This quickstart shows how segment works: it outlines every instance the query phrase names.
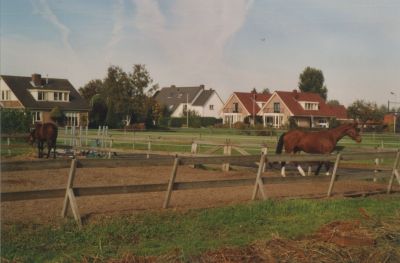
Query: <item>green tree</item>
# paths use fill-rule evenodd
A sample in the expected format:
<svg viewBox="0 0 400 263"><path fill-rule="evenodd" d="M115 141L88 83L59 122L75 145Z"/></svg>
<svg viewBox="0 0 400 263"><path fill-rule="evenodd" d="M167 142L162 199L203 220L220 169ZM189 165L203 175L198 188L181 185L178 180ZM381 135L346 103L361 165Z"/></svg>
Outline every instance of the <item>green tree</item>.
<svg viewBox="0 0 400 263"><path fill-rule="evenodd" d="M105 125L108 109L105 101L101 95L97 94L98 95L93 96L90 101L90 105L91 109L89 113L89 126L92 127L96 128L100 125Z"/></svg>
<svg viewBox="0 0 400 263"><path fill-rule="evenodd" d="M28 111L21 110L17 109L7 109L1 108L0 111L1 128L1 132L2 134L6 134L19 133L19 132L24 133L28 132L32 124L32 116L30 112Z"/></svg>
<svg viewBox="0 0 400 263"><path fill-rule="evenodd" d="M79 91L82 96L86 101L90 102L93 97L94 96L101 93L104 86L103 83L103 81L99 79L89 81L84 87L79 88Z"/></svg>
<svg viewBox="0 0 400 263"><path fill-rule="evenodd" d="M58 124L63 124L65 120L66 116L65 115L58 106L55 106L50 112L50 116L52 120Z"/></svg>
<svg viewBox="0 0 400 263"><path fill-rule="evenodd" d="M299 77L299 81L298 85L300 90L303 92L311 92L320 94L322 98L327 99L327 92L328 92L327 88L324 84L324 76L322 71L321 70L309 67L306 67Z"/></svg>
<svg viewBox="0 0 400 263"><path fill-rule="evenodd" d="M153 80L144 65L137 64L133 66L133 69L131 73L124 72L120 67L114 66L109 67L107 76L104 81L103 97L106 103L107 107L111 109L119 118L123 118L126 125L129 125L133 121L143 121L148 115L148 103L143 103L147 101L147 96L146 92Z"/></svg>
<svg viewBox="0 0 400 263"><path fill-rule="evenodd" d="M358 121L362 124L362 128L366 123L368 121L382 121L383 119L384 113L381 108L378 107L376 103L372 102L368 102L363 100L356 100L347 108L348 114L350 117Z"/></svg>
<svg viewBox="0 0 400 263"><path fill-rule="evenodd" d="M328 105L337 106L341 105L339 101L337 100L329 100L327 103Z"/></svg>
<svg viewBox="0 0 400 263"><path fill-rule="evenodd" d="M265 88L260 92L263 94L271 94L270 90L268 89L270 88Z"/></svg>

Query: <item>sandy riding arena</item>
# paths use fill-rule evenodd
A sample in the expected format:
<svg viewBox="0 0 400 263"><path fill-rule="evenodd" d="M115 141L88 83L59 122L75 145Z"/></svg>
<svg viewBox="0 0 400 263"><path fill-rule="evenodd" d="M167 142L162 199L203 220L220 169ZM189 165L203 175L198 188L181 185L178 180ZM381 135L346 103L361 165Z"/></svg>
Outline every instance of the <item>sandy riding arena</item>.
<svg viewBox="0 0 400 263"><path fill-rule="evenodd" d="M172 167L152 167L112 168L82 168L77 170L75 181L75 187L92 186L132 185L140 184L168 183ZM77 201L81 215L85 218L89 218L94 215L103 215L119 213L132 213L144 210L157 210L161 209L166 192L155 192L153 193L123 194L83 197L78 197ZM170 205L171 209L181 209L200 208L247 202L251 200L253 186L177 191L173 191ZM1 178L2 192L10 192L65 188L68 177L68 169L59 169L55 170L3 172ZM60 218L63 202L63 198L7 202L1 202L2 222L18 221L35 222L45 222ZM321 197L326 194L330 182L321 182L317 183L275 184L265 186L265 192L268 197L276 198L289 197ZM202 169L180 166L178 170L176 181L192 181L255 178L257 170L237 169L226 173L215 169ZM370 181L338 181L335 185L333 197L340 197L350 193L386 190L386 183L374 183ZM399 190L397 184L392 190ZM263 176L272 176L269 172Z"/></svg>

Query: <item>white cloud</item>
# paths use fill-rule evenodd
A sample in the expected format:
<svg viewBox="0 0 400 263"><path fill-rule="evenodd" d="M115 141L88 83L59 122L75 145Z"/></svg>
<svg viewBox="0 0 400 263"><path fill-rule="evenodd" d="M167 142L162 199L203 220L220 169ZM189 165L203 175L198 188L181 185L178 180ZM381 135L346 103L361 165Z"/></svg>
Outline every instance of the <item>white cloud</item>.
<svg viewBox="0 0 400 263"><path fill-rule="evenodd" d="M244 24L248 10L253 1L240 0L212 1L194 1L178 0L173 3L169 10L161 11L156 0L133 0L136 10L134 21L135 26L145 40L158 45L160 56L164 58L162 72L164 82L173 82L178 85L188 84L192 85L204 82L213 86L226 87L232 85L232 78L239 81L240 77L235 70L224 61L225 51L226 46Z"/></svg>
<svg viewBox="0 0 400 263"><path fill-rule="evenodd" d="M40 15L46 20L52 24L60 33L62 42L63 44L71 54L71 55L75 55L74 49L72 47L69 37L70 33L70 29L64 24L63 24L51 9L49 5L46 0L40 0L38 1L32 1L32 2L34 9L34 13L36 13Z"/></svg>
<svg viewBox="0 0 400 263"><path fill-rule="evenodd" d="M107 45L107 52L105 61L110 64L116 47L119 44L123 37L124 21L124 1L122 0L116 0L118 1L114 1L113 22L113 26L112 30L111 37Z"/></svg>

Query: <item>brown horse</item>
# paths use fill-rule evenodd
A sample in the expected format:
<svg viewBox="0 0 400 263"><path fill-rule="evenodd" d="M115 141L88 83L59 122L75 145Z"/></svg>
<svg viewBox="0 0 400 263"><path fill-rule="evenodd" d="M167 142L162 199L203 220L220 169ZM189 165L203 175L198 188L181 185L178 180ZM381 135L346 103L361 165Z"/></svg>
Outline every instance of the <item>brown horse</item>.
<svg viewBox="0 0 400 263"><path fill-rule="evenodd" d="M296 153L301 151L313 154L328 154L334 151L335 148L338 141L347 135L358 143L361 142L361 137L356 123L349 124L344 124L338 127L329 130L314 132L309 132L298 130L292 130L285 133L280 136L277 146L276 151L277 154L281 154L284 146L286 153ZM285 163L282 161L282 176L285 176ZM325 165L328 173L330 167L330 163L326 161ZM320 163L315 173L316 175L319 173L322 163ZM299 165L298 168L303 177L305 174Z"/></svg>
<svg viewBox="0 0 400 263"><path fill-rule="evenodd" d="M54 149L54 153L53 158L56 158L56 144L58 133L58 129L56 125L52 123L48 123L40 124L42 123L37 123L34 128L30 133L29 138L28 138L30 143L33 144L37 139L38 149L38 158L43 158L43 154L44 142L48 143L47 144L48 151L47 155L47 158L49 158L52 147Z"/></svg>

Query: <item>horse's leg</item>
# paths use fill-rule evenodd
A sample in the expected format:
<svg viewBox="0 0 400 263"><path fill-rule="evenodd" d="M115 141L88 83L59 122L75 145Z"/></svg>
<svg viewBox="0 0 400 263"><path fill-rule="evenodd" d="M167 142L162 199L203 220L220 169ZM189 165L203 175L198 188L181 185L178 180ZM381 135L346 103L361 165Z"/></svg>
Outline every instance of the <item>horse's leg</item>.
<svg viewBox="0 0 400 263"><path fill-rule="evenodd" d="M286 177L285 170L285 165L286 163L285 162L281 162L281 175L282 177Z"/></svg>
<svg viewBox="0 0 400 263"><path fill-rule="evenodd" d="M296 166L299 172L302 176L306 176L306 174L303 169L300 165L301 164L295 163ZM294 152L294 154L299 153L297 152L301 152L297 149L295 149Z"/></svg>
<svg viewBox="0 0 400 263"><path fill-rule="evenodd" d="M56 159L56 143L55 141L53 145L54 151L54 153L53 158Z"/></svg>
<svg viewBox="0 0 400 263"><path fill-rule="evenodd" d="M47 160L49 158L52 146L52 145L48 140L47 145L47 150L48 148L47 156Z"/></svg>
<svg viewBox="0 0 400 263"><path fill-rule="evenodd" d="M43 142L39 141L38 142L38 158L42 158L43 156Z"/></svg>
<svg viewBox="0 0 400 263"><path fill-rule="evenodd" d="M300 165L301 164L297 164L297 168L299 172L302 176L306 176L306 175L303 169Z"/></svg>
<svg viewBox="0 0 400 263"><path fill-rule="evenodd" d="M328 162L325 162L326 171L326 175L329 176L330 172L331 162L327 161Z"/></svg>
<svg viewBox="0 0 400 263"><path fill-rule="evenodd" d="M323 164L323 162L319 162L318 165L318 166L315 172L315 175L319 175L320 170Z"/></svg>

